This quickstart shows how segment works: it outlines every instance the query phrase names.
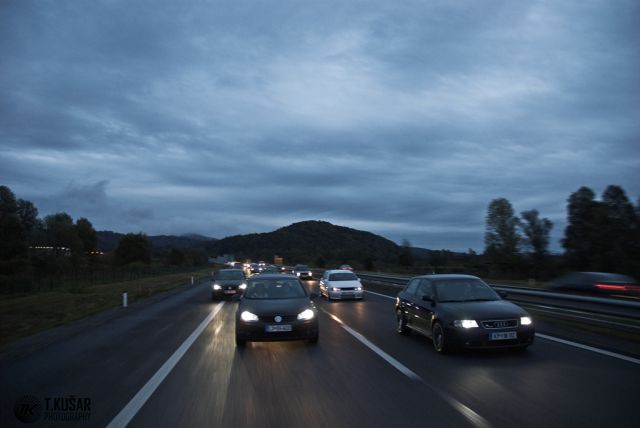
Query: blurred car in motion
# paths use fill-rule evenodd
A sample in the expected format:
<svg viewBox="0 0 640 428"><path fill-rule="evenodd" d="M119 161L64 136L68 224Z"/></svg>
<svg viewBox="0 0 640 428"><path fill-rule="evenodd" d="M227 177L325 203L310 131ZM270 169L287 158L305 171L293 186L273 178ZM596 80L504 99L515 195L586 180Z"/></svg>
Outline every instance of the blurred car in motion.
<svg viewBox="0 0 640 428"><path fill-rule="evenodd" d="M274 273L278 274L282 272L280 270L277 266L271 265L266 265L262 267L259 273L261 274L265 274L269 273L273 274Z"/></svg>
<svg viewBox="0 0 640 428"><path fill-rule="evenodd" d="M306 280L312 280L313 278L313 274L310 268L306 265L299 264L293 267L293 274L297 276L298 278Z"/></svg>
<svg viewBox="0 0 640 428"><path fill-rule="evenodd" d="M283 266L279 266L281 273L284 273L293 274L293 268L292 266L282 265Z"/></svg>
<svg viewBox="0 0 640 428"><path fill-rule="evenodd" d="M246 278L243 270L231 268L233 269L223 269L215 273L212 285L212 300L220 300L224 297L231 297L237 295L241 295L246 286Z"/></svg>
<svg viewBox="0 0 640 428"><path fill-rule="evenodd" d="M534 342L535 328L531 317L523 308L505 300L478 277L467 275L427 275L412 278L396 298L395 310L398 334L406 334L416 332L431 338L435 349L439 354L463 348L506 348L511 347L524 349Z"/></svg>
<svg viewBox="0 0 640 428"><path fill-rule="evenodd" d="M236 321L235 338L237 346L244 346L247 341L266 341L305 340L309 343L314 344L318 342L319 334L317 310L312 300L317 296L308 292L306 288L297 277L290 275L284 275L279 274L260 274L249 278L246 288L236 312Z"/></svg>
<svg viewBox="0 0 640 428"><path fill-rule="evenodd" d="M350 265L346 264L344 264L338 267L339 270L353 270L353 269Z"/></svg>
<svg viewBox="0 0 640 428"><path fill-rule="evenodd" d="M319 283L320 294L329 300L338 299L363 299L364 293L362 285L359 278L353 272L346 270L339 269L325 271Z"/></svg>
<svg viewBox="0 0 640 428"><path fill-rule="evenodd" d="M573 272L561 276L549 282L549 288L556 290L571 290L592 293L604 294L635 295L640 295L640 283L635 279L629 276L615 273L597 272Z"/></svg>

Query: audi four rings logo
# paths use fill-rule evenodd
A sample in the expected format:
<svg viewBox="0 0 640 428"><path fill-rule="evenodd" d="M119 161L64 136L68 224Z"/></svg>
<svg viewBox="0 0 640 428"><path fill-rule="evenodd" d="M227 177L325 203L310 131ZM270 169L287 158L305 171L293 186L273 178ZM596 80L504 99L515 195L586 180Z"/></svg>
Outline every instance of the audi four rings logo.
<svg viewBox="0 0 640 428"><path fill-rule="evenodd" d="M506 321L497 321L496 323L495 321L495 326L498 327L504 327L508 326L508 322Z"/></svg>
<svg viewBox="0 0 640 428"><path fill-rule="evenodd" d="M282 317L280 316L275 316L274 319L274 321L279 323L280 322L282 321Z"/></svg>

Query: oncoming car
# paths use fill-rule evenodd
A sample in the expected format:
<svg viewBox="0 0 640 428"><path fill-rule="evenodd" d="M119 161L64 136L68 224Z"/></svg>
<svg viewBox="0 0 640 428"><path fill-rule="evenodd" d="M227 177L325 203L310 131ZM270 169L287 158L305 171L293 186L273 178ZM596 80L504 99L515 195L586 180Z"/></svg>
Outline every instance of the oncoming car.
<svg viewBox="0 0 640 428"><path fill-rule="evenodd" d="M403 334L414 332L430 337L437 352L444 353L461 348L526 348L534 342L535 328L531 317L525 310L514 304L505 300L478 277L466 275L426 275L411 279L397 297L395 306L397 329L398 333Z"/></svg>
<svg viewBox="0 0 640 428"><path fill-rule="evenodd" d="M243 270L235 269L223 269L215 273L212 285L212 300L220 300L224 297L230 297L241 294L246 286L246 278Z"/></svg>
<svg viewBox="0 0 640 428"><path fill-rule="evenodd" d="M310 268L306 265L298 264L300 265L296 265L293 269L293 274L297 276L300 279L308 280L312 280L313 278L313 274Z"/></svg>
<svg viewBox="0 0 640 428"><path fill-rule="evenodd" d="M246 289L237 308L235 334L236 345L241 347L245 345L247 341L266 341L305 340L309 343L314 344L318 342L319 334L317 309L312 301L317 295L308 292L306 288L299 279L291 275L277 274L261 274L252 277L248 280Z"/></svg>
<svg viewBox="0 0 640 428"><path fill-rule="evenodd" d="M329 270L324 272L319 284L320 294L329 300L336 299L363 299L364 293L362 285L359 278L353 272L346 270Z"/></svg>

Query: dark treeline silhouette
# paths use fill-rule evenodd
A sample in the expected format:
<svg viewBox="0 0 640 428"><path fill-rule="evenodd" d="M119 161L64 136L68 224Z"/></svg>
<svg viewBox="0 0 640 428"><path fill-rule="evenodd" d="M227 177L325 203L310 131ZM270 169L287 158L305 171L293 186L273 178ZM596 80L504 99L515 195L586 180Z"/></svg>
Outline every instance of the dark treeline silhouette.
<svg viewBox="0 0 640 428"><path fill-rule="evenodd" d="M571 194L567 201L567 225L561 243L565 251L562 255L549 254L548 247L553 223L531 206L518 214L506 198L498 198L491 201L487 209L484 237L485 247L483 255L470 250L465 253L415 248L405 238L400 245L372 233L335 225L322 221L304 221L284 227L272 232L233 236L218 240L198 236L176 237L169 236L149 237L141 233L124 235L112 232L96 232L88 219L80 218L75 221L66 213L58 213L39 219L37 209L31 202L16 198L8 187L0 185L0 292L28 291L32 289L52 287L66 276L89 276L91 281L108 282L113 275L155 273L162 269L183 269L206 265L209 257L229 255L240 261L273 261L277 255L288 265L303 263L320 268L332 268L347 263L359 270L416 273L468 273L490 278L522 279L531 278L545 280L566 271L585 270L625 273L636 277L640 277L640 199L634 207L620 186L609 185L599 201L591 189L583 187ZM109 251L106 255L99 252L107 247Z"/></svg>

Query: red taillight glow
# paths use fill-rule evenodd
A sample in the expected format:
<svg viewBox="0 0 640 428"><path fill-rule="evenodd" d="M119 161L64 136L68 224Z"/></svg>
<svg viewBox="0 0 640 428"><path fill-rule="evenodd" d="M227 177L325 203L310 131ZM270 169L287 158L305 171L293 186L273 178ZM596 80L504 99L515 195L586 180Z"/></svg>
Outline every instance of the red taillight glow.
<svg viewBox="0 0 640 428"><path fill-rule="evenodd" d="M623 291L640 291L640 286L636 285L623 285L603 284L596 284L595 287L602 290Z"/></svg>

